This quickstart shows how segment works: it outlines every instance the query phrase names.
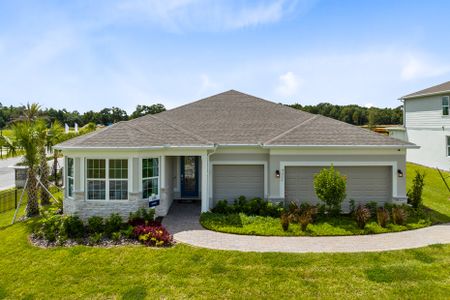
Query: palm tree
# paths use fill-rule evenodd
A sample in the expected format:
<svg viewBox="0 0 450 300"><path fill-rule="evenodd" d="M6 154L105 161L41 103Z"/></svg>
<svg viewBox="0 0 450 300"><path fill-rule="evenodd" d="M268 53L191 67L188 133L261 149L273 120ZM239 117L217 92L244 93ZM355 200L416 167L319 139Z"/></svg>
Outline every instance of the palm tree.
<svg viewBox="0 0 450 300"><path fill-rule="evenodd" d="M62 124L56 120L55 120L51 127L47 132L47 142L48 146L52 147L57 144L63 141L64 139L64 128ZM55 149L53 149L53 174L55 177L55 185L57 185L57 182L56 177L57 173L58 157L59 151Z"/></svg>
<svg viewBox="0 0 450 300"><path fill-rule="evenodd" d="M47 163L46 148L46 143L48 140L48 130L45 125L45 123L41 122L43 124L35 124L40 126L39 131L40 135L39 140L40 144L39 145L39 169L38 173L40 177L41 184L39 185L40 189L40 195L41 205L46 205L50 204L50 195L48 194L49 184L48 180L49 174L49 168Z"/></svg>
<svg viewBox="0 0 450 300"><path fill-rule="evenodd" d="M40 147L43 143L42 138L42 131L45 130L45 122L39 119L32 121L29 119L24 119L26 120L14 123L12 128L14 133L16 145L20 147L24 150L24 163L28 168L27 175L28 181L26 186L26 190L28 195L28 203L26 211L27 217L31 217L39 214L37 178L36 177L40 159L39 153Z"/></svg>

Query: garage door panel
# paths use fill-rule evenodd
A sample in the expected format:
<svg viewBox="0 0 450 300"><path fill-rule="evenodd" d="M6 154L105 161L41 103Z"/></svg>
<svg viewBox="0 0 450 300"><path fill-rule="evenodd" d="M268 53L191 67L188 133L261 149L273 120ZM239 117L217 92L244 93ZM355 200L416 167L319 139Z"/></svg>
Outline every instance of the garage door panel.
<svg viewBox="0 0 450 300"><path fill-rule="evenodd" d="M214 202L225 199L229 200L233 200L242 195L248 198L260 197L264 197L264 165L214 165L213 170L213 196Z"/></svg>
<svg viewBox="0 0 450 300"><path fill-rule="evenodd" d="M341 167L337 166L336 168L339 172L347 177L347 199L353 199L357 202L365 203L371 201L383 202L391 200L392 196L392 176L391 167L385 166L367 166ZM285 196L288 201L294 201L309 202L315 204L320 202L315 193L313 184L314 175L320 172L324 167L286 167L285 174Z"/></svg>

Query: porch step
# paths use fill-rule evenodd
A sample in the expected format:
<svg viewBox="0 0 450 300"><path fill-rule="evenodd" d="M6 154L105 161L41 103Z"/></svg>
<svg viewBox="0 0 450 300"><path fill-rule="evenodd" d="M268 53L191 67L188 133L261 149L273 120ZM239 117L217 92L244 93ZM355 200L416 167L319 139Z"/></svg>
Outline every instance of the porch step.
<svg viewBox="0 0 450 300"><path fill-rule="evenodd" d="M174 198L174 202L175 201L179 203L190 203L200 201L202 200L199 198L193 197L195 198Z"/></svg>

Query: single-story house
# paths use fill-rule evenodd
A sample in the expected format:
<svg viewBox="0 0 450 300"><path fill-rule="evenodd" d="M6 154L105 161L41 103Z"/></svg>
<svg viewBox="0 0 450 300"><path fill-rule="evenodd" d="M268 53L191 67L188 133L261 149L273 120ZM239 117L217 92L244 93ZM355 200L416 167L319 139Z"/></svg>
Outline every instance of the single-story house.
<svg viewBox="0 0 450 300"><path fill-rule="evenodd" d="M78 214L82 219L94 215L106 216L114 212L127 217L130 212L149 205L149 199L159 204L156 208L157 215L166 215L173 200L188 199L201 201L201 211L209 211L218 200L227 199L231 201L241 195L251 198L260 197L274 202L285 201L318 202L313 185L313 176L323 168L333 165L347 177L347 200L343 206L346 210L349 198L361 203L370 201L385 202L406 202L405 165L406 150L416 145L322 116L308 113L232 90L154 115L148 115L125 122L120 122L98 131L66 141L56 146L65 156L65 192L64 209L67 214Z"/></svg>

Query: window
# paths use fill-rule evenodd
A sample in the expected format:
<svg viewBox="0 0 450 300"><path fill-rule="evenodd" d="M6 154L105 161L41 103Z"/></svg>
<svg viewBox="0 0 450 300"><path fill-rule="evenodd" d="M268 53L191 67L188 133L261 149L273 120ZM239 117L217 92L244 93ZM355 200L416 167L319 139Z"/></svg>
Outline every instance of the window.
<svg viewBox="0 0 450 300"><path fill-rule="evenodd" d="M149 159L143 159L142 164L142 175L143 197L144 199L150 197L152 194L159 195L159 162L158 158L151 158Z"/></svg>
<svg viewBox="0 0 450 300"><path fill-rule="evenodd" d="M449 115L449 99L450 97L449 96L446 96L442 97L442 115L447 116Z"/></svg>
<svg viewBox="0 0 450 300"><path fill-rule="evenodd" d="M67 158L67 195L68 197L72 197L73 196L74 178L74 162L73 158Z"/></svg>
<svg viewBox="0 0 450 300"><path fill-rule="evenodd" d="M124 200L128 199L128 159L115 159L113 160L109 160L109 200Z"/></svg>
<svg viewBox="0 0 450 300"><path fill-rule="evenodd" d="M87 191L88 189L87 198L90 200L106 200L106 159L87 159Z"/></svg>
<svg viewBox="0 0 450 300"><path fill-rule="evenodd" d="M447 156L450 156L450 136L445 137L447 138Z"/></svg>

